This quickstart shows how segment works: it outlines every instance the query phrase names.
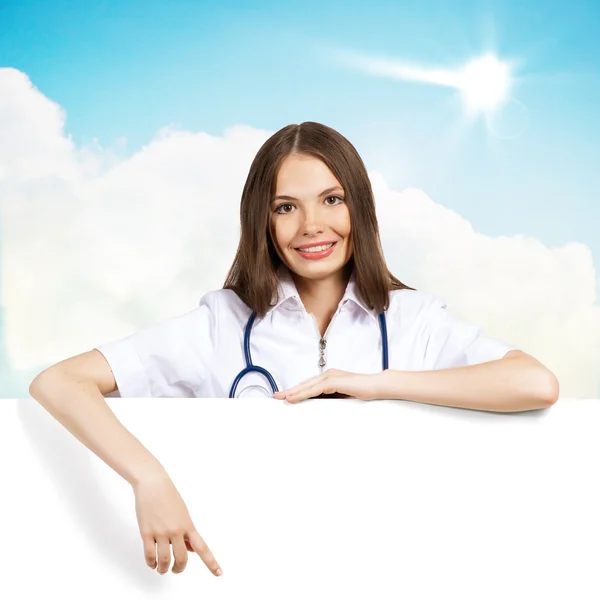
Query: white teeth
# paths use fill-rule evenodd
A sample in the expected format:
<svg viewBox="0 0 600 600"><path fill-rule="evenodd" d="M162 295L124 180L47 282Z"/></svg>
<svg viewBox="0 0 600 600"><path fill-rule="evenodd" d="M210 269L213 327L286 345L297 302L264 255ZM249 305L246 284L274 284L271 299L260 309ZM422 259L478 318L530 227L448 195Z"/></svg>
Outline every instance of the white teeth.
<svg viewBox="0 0 600 600"><path fill-rule="evenodd" d="M318 246L313 246L313 247L298 249L302 252L318 252L326 250L331 247L333 243L330 244Z"/></svg>

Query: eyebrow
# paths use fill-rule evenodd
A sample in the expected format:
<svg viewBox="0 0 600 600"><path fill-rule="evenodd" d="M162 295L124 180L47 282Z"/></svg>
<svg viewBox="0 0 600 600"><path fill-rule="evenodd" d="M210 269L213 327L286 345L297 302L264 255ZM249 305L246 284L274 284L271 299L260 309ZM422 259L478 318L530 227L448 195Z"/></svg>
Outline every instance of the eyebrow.
<svg viewBox="0 0 600 600"><path fill-rule="evenodd" d="M272 198L271 203L272 203L279 199L284 200L290 200L294 201L299 199L286 195L277 195ZM328 188L319 194L319 197L322 197L330 193L335 190L339 189L343 191L342 187L337 185L332 187Z"/></svg>

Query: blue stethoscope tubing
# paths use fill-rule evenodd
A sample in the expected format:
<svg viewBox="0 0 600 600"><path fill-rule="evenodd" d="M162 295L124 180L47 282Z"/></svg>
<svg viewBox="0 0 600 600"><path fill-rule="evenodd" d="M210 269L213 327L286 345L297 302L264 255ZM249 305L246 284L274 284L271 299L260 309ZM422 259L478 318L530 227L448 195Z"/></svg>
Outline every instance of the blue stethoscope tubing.
<svg viewBox="0 0 600 600"><path fill-rule="evenodd" d="M257 372L263 374L267 379L274 393L279 392L276 382L270 373L265 369L259 366L253 365L251 357L250 346L250 333L257 314L253 311L249 318L245 329L244 342L244 351L246 366L236 377L233 383L230 391L229 398L234 398L237 387L241 379L247 374L251 372ZM388 370L388 345L387 328L385 314L381 313L379 316L380 326L382 337L382 362L383 370Z"/></svg>

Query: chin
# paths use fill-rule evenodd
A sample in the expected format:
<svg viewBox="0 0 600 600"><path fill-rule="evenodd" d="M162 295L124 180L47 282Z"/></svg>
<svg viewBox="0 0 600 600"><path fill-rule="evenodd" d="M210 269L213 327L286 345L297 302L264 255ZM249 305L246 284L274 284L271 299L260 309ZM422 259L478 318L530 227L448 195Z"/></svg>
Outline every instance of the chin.
<svg viewBox="0 0 600 600"><path fill-rule="evenodd" d="M300 275L309 278L318 278L330 275L336 273L342 269L345 263L339 262L326 264L324 261L314 261L314 263L307 264L299 263L297 259L290 263L291 264L295 272Z"/></svg>

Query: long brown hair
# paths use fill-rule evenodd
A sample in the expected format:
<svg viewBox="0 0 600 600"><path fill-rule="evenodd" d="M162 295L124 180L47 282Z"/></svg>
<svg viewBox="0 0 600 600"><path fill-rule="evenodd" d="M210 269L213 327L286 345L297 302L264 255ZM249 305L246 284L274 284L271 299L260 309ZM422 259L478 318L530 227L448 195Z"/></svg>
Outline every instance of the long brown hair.
<svg viewBox="0 0 600 600"><path fill-rule="evenodd" d="M263 318L272 301L277 298L278 279L277 270L282 262L273 244L270 228L270 202L276 191L277 174L283 159L292 154L311 156L323 161L342 185L350 214L353 253L346 266L349 274L354 272L358 293L366 304L379 314L389 307L389 291L396 289L415 290L401 282L389 271L383 254L376 215L374 196L366 168L356 149L346 138L334 129L316 122L287 125L275 133L260 148L252 163L243 189L240 208L241 236L235 257L222 289L231 289L257 314L257 318Z"/></svg>

